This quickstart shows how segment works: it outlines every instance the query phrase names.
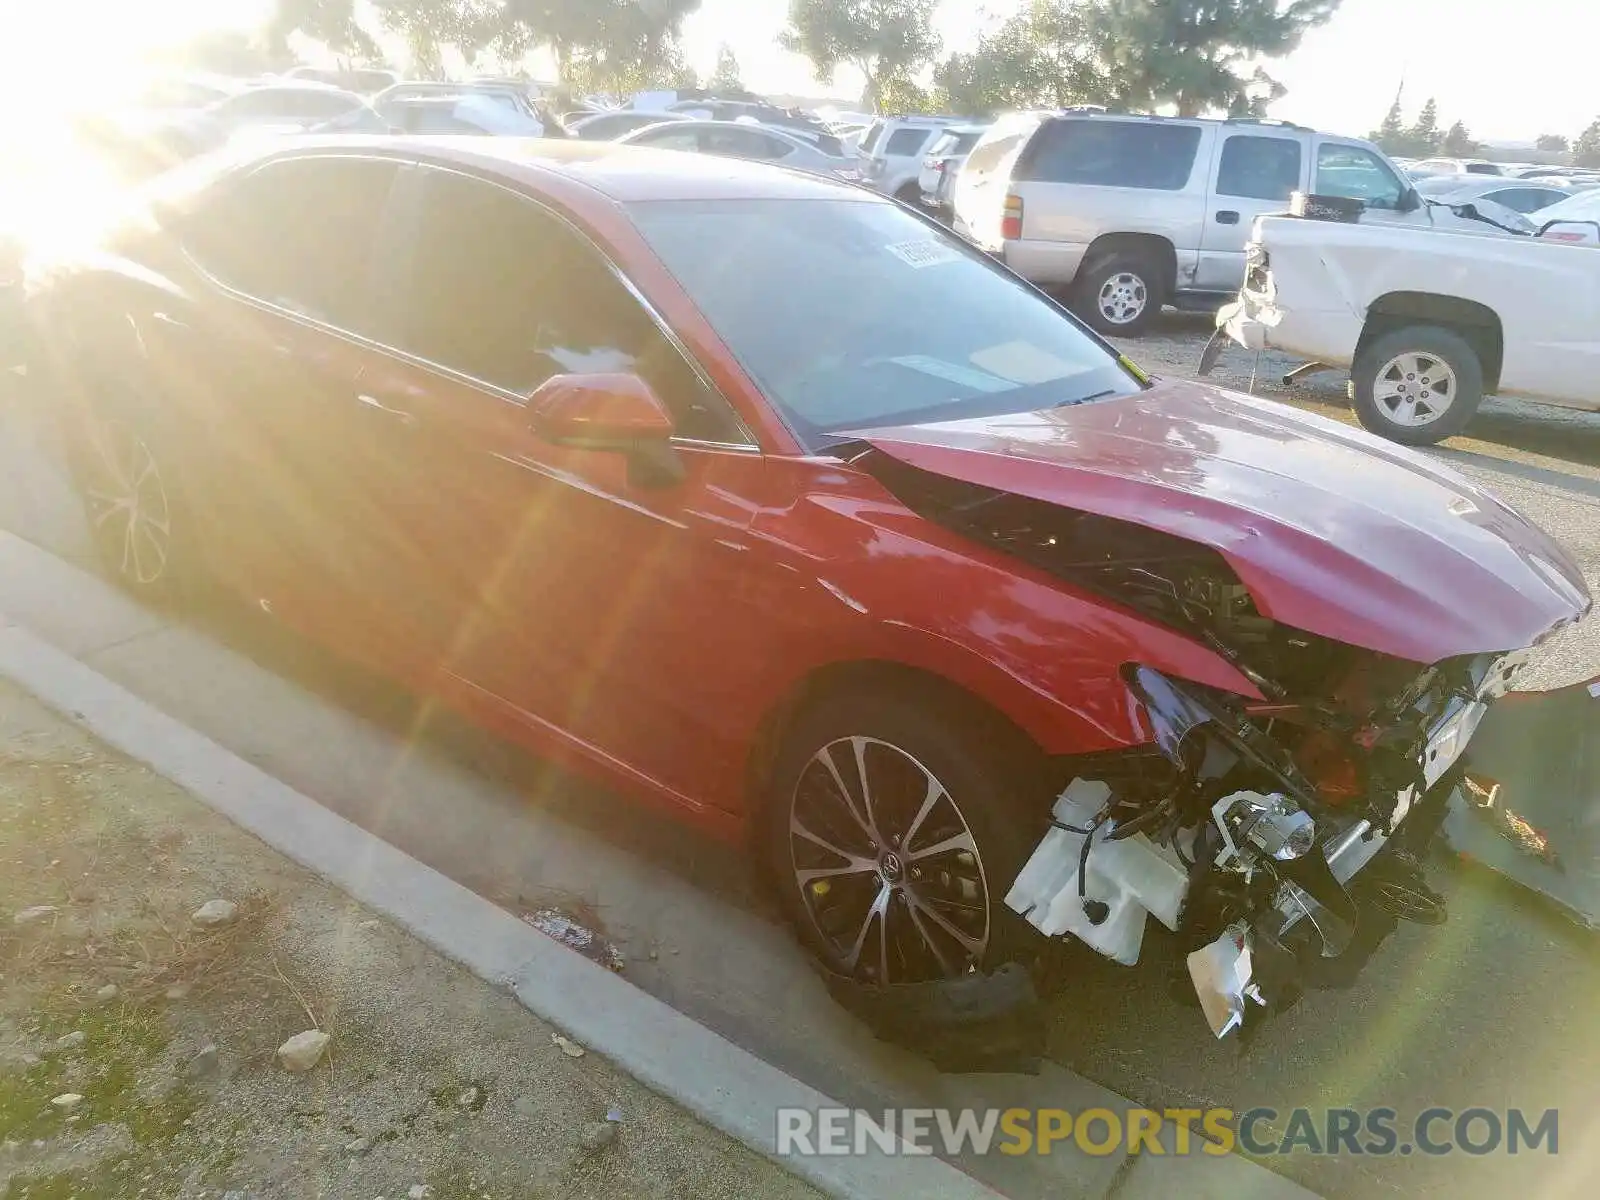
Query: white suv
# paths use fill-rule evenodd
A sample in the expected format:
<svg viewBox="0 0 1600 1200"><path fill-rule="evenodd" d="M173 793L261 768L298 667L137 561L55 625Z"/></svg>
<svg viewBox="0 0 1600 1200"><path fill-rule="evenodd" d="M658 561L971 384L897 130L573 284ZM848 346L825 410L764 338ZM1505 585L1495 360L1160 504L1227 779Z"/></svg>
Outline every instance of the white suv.
<svg viewBox="0 0 1600 1200"><path fill-rule="evenodd" d="M1332 136L1278 121L1185 119L1070 111L1014 114L997 121L969 154L953 187L953 225L957 231L1041 287L1064 290L1078 313L1099 332L1135 335L1168 303L1212 310L1238 290L1244 276L1245 247L1254 217L1284 210L1293 191L1360 199L1366 204L1362 220L1431 223L1407 177L1376 147L1366 141Z"/></svg>
<svg viewBox="0 0 1600 1200"><path fill-rule="evenodd" d="M910 204L919 203L921 194L918 180L924 157L934 140L949 126L962 123L957 117L912 116L908 117L886 117L877 119L862 138L859 147L860 170L864 180L877 190Z"/></svg>

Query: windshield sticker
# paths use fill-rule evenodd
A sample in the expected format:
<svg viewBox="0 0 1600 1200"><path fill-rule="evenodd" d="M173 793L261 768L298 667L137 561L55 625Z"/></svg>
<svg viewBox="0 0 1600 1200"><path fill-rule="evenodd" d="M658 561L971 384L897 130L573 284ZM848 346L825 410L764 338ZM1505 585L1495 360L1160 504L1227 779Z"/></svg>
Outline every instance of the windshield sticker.
<svg viewBox="0 0 1600 1200"><path fill-rule="evenodd" d="M939 240L925 239L888 245L886 249L911 267L918 269L961 260L964 256L959 249Z"/></svg>
<svg viewBox="0 0 1600 1200"><path fill-rule="evenodd" d="M943 360L921 355L909 355L892 358L888 361L915 371L961 385L979 393L996 393L1012 390L1014 386L1010 381L988 373Z"/></svg>

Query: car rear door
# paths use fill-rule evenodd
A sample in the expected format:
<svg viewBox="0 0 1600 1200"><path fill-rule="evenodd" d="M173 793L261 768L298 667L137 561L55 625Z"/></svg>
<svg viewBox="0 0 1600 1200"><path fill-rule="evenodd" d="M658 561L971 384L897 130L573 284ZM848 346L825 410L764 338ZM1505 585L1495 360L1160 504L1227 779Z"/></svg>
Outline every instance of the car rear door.
<svg viewBox="0 0 1600 1200"><path fill-rule="evenodd" d="M143 314L141 334L171 403L184 406L184 425L204 444L192 460L212 537L208 556L237 590L309 631L336 636L376 631L376 616L354 608L364 573L369 568L372 462L366 453L368 427L353 410L374 316L375 238L401 167L390 159L343 155L309 155L271 161L232 183L182 222L183 252L200 270L207 291L188 309L168 308Z"/></svg>
<svg viewBox="0 0 1600 1200"><path fill-rule="evenodd" d="M410 418L389 428L382 447L397 491L382 589L402 595L417 632L412 663L446 689L487 698L523 724L656 780L687 798L715 790L709 780L741 753L721 738L715 692L727 673L753 669L759 655L732 640L759 626L759 610L743 581L750 556L743 535L756 509L749 497L764 462L749 433L585 235L538 202L492 181L438 167L419 166L406 183L393 243L406 251L406 279L386 332L391 351L362 384L373 400ZM554 446L534 436L525 409L527 396L554 373L629 372L645 377L673 413L685 478L668 486L642 485L622 453Z"/></svg>
<svg viewBox="0 0 1600 1200"><path fill-rule="evenodd" d="M1236 291L1244 276L1244 252L1255 217L1266 213L1286 211L1291 192L1305 189L1310 171L1309 155L1304 152L1303 139L1288 131L1276 133L1256 129L1240 133L1224 128L1209 182L1208 202L1194 282L1196 291Z"/></svg>

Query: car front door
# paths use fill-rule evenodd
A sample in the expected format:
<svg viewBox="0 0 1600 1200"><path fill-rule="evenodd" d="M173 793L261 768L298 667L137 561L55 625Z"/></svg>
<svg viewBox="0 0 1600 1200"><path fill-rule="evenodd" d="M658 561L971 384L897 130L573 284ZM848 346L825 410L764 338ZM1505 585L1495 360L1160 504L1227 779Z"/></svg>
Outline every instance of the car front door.
<svg viewBox="0 0 1600 1200"><path fill-rule="evenodd" d="M371 471L364 454L368 431L352 410L374 312L374 238L401 167L385 158L307 155L270 161L224 186L180 222L179 239L197 274L197 303L142 313L139 330L161 390L181 413L199 451L189 456L194 490L203 501L208 558L233 589L312 632L338 637L348 626L359 634L377 627L352 610L368 560Z"/></svg>
<svg viewBox="0 0 1600 1200"><path fill-rule="evenodd" d="M761 605L749 586L745 530L753 519L764 460L741 423L587 237L538 202L492 182L439 168L419 167L410 183L409 273L390 334L393 350L363 381L372 401L410 416L390 429L385 454L399 492L385 590L404 593L426 667L444 688L492 698L523 723L669 787L693 807L697 796L728 791L716 781L742 754L721 735L715 692L731 673L758 670ZM681 482L644 481L623 453L552 445L534 434L525 406L528 395L554 374L633 372L645 379L673 414Z"/></svg>
<svg viewBox="0 0 1600 1200"><path fill-rule="evenodd" d="M1202 233L1194 286L1201 291L1235 291L1242 285L1244 272L1244 252L1256 216L1286 209L1291 192L1305 187L1308 164L1299 137L1252 132L1224 134L1210 182L1207 213Z"/></svg>
<svg viewBox="0 0 1600 1200"><path fill-rule="evenodd" d="M1368 147L1319 136L1317 140L1315 169L1312 190L1315 194L1356 199L1365 202L1363 221L1370 223L1389 223L1427 226L1431 224L1426 205L1409 211L1404 211L1404 198L1412 188L1380 155Z"/></svg>

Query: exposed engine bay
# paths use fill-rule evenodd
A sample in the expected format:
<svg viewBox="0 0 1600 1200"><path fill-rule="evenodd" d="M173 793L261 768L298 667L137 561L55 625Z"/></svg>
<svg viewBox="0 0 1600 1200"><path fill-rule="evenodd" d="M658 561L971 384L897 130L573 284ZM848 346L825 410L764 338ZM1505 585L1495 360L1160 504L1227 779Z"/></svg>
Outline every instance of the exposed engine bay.
<svg viewBox="0 0 1600 1200"><path fill-rule="evenodd" d="M1242 1027L1253 1006L1286 1006L1306 988L1348 981L1400 918L1434 924L1445 920L1445 902L1423 879L1422 854L1438 832L1465 770L1462 754L1490 703L1508 690L1528 651L1465 656L1424 666L1301 631L1262 616L1221 553L1156 530L954 480L881 457L871 464L872 473L919 514L1208 645L1255 685L1263 700L1204 687L1134 663L1124 668L1127 686L1151 733L1151 745L1070 764L1072 777L1055 802L1049 829L1016 879L1005 902L1048 937L1071 936L1121 964L1137 963L1150 916L1180 937L1207 1022L1219 1037Z"/></svg>

